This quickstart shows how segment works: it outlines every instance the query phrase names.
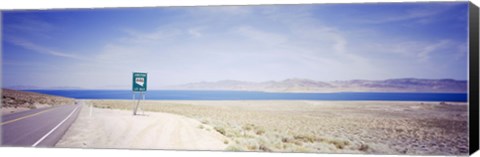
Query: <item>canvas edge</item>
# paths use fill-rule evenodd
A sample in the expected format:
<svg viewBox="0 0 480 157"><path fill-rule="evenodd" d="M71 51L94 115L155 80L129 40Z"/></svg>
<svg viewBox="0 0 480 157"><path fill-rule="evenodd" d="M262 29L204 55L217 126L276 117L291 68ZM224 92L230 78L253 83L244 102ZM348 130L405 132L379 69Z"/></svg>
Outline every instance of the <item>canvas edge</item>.
<svg viewBox="0 0 480 157"><path fill-rule="evenodd" d="M469 61L469 120L469 151L470 155L476 152L479 148L479 87L479 27L479 9L473 2L469 2Z"/></svg>

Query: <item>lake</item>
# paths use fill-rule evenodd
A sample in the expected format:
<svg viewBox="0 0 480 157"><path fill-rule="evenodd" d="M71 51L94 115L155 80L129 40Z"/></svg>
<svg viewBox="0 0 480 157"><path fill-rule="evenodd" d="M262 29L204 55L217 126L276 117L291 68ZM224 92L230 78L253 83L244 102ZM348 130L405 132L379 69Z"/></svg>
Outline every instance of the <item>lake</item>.
<svg viewBox="0 0 480 157"><path fill-rule="evenodd" d="M400 101L442 101L467 102L467 93L387 93L365 92L350 92L328 93L280 93L266 92L244 91L209 91L187 90L153 90L146 93L146 99L149 100L326 100L349 101ZM74 98L79 99L132 99L132 91L126 90L26 90L28 91L47 94Z"/></svg>

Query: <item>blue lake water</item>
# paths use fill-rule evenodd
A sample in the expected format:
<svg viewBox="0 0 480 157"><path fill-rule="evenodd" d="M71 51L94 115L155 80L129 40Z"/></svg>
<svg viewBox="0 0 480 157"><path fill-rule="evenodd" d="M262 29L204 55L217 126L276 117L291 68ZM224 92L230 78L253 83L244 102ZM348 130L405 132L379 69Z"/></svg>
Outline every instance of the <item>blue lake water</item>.
<svg viewBox="0 0 480 157"><path fill-rule="evenodd" d="M392 101L444 101L467 102L467 93L383 93L361 92L320 93L275 93L265 92L243 91L201 91L179 90L153 90L146 93L146 99L151 100L331 100L346 101L365 100ZM128 90L27 90L34 92L80 99L132 99L132 92Z"/></svg>

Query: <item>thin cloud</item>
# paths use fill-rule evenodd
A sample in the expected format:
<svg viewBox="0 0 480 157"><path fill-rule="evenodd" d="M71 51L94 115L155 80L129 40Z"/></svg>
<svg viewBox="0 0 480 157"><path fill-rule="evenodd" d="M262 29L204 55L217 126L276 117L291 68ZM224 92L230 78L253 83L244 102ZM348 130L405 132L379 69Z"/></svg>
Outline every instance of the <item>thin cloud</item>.
<svg viewBox="0 0 480 157"><path fill-rule="evenodd" d="M55 30L56 26L50 23L45 21L38 17L33 15L23 16L15 16L15 14L9 13L5 13L4 16L9 18L5 18L4 21L9 21L3 23L3 30L4 35L8 34L23 35L33 36L42 38L47 39L51 39L52 37L49 33Z"/></svg>
<svg viewBox="0 0 480 157"><path fill-rule="evenodd" d="M54 30L55 26L50 23L41 20L37 17L31 16L28 16L24 17L15 17L14 21L10 23L6 23L4 26L4 29L9 31L13 31L19 33L25 33L23 32L32 33L43 33Z"/></svg>
<svg viewBox="0 0 480 157"><path fill-rule="evenodd" d="M276 33L269 32L257 29L253 27L249 26L242 26L237 28L236 28L234 32L237 33L242 36L259 44L263 44L274 45L281 44L287 42L288 39L284 35Z"/></svg>
<svg viewBox="0 0 480 157"><path fill-rule="evenodd" d="M34 59L17 57L11 46L18 46L51 57L47 60L35 60L47 66L38 66L38 69L47 69L51 75L74 72L62 78L65 84L73 83L77 86L97 88L107 85L121 87L130 80L131 71L147 71L152 82L152 89L167 85L204 81L212 81L231 79L257 82L293 78L303 78L322 81L356 79L380 79L400 77L463 78L463 73L455 73L455 69L461 69L466 53L466 45L462 34L452 35L449 31L427 32L413 32L407 29L399 33L395 28L404 28L404 24L411 23L413 27L426 27L422 24L413 21L436 22L438 15L451 11L433 7L429 10L414 10L418 7L404 7L411 11L378 9L374 14L381 19L385 11L388 17L380 22L399 22L394 25L377 25L374 30L370 25L360 24L353 20L347 28L342 21L344 15L334 14L325 16L329 10L322 10L324 6L309 5L303 6L290 6L190 7L149 9L139 15L145 18L136 19L135 23L125 23L128 19L113 13L107 17L112 20L106 23L93 23L105 19L101 15L93 17L88 14L76 14L79 21L92 23L94 27L86 28L72 23L78 20L65 21L49 19L70 18L65 14L58 13L56 18L52 18L50 14L41 16L45 23L50 23L57 28L49 31L23 29L25 33L19 34L7 32L5 40L7 58L16 58L12 62ZM67 38L70 43L82 43L75 49L86 53L71 52L67 49L46 47ZM41 32L52 36L51 40L42 41L44 38L33 37L35 32ZM26 70L20 69L6 69L27 75L36 71L30 69ZM83 60L79 62L59 62L52 66L51 61L64 61L68 59ZM342 12L350 16L362 16L351 10ZM451 24L443 24L437 28L451 28ZM130 9L122 13L138 14ZM101 80L91 77L118 78ZM443 20L462 24L450 18ZM50 66L62 67L54 71ZM92 40L84 43L85 37ZM16 81L12 76L8 81ZM12 40L12 36L19 39ZM42 73L37 78L46 74ZM40 82L46 84L50 82Z"/></svg>
<svg viewBox="0 0 480 157"><path fill-rule="evenodd" d="M127 35L118 40L127 43L136 43L140 44L149 43L157 41L157 42L163 40L168 39L168 37L172 36L176 32L175 30L165 31L157 31L153 32L145 33L138 31L129 29L122 31L129 35Z"/></svg>
<svg viewBox="0 0 480 157"><path fill-rule="evenodd" d="M203 36L202 32L202 28L191 28L193 29L188 29L188 33L191 35L193 36L191 37L198 38Z"/></svg>
<svg viewBox="0 0 480 157"><path fill-rule="evenodd" d="M39 45L33 43L27 40L17 38L13 37L10 37L6 39L6 41L17 46L19 46L26 49L31 50L34 52L47 55L58 57L69 58L69 59L84 60L84 58L78 56L73 54L56 51Z"/></svg>
<svg viewBox="0 0 480 157"><path fill-rule="evenodd" d="M466 46L464 43L456 42L446 39L440 39L442 40L428 41L420 41L416 40L412 41L384 41L380 44L371 44L370 49L387 54L394 55L402 56L411 58L411 59L423 62L428 61L433 57L441 55L450 55L455 58L463 57L466 52Z"/></svg>
<svg viewBox="0 0 480 157"><path fill-rule="evenodd" d="M433 18L448 11L453 7L457 6L458 4L453 3L449 4L448 3L444 3L440 5L431 5L422 7L412 8L403 11L399 13L400 12L396 12L393 14L388 14L388 13L377 15L369 15L363 18L359 18L361 19L356 21L360 23L375 24L381 24L395 22L408 21L412 21L416 22L420 24L428 24L435 20Z"/></svg>
<svg viewBox="0 0 480 157"><path fill-rule="evenodd" d="M424 61L430 59L433 52L438 51L441 49L445 49L449 45L451 44L451 41L447 40L443 40L433 44L427 45L419 52L417 56L419 57L421 61Z"/></svg>

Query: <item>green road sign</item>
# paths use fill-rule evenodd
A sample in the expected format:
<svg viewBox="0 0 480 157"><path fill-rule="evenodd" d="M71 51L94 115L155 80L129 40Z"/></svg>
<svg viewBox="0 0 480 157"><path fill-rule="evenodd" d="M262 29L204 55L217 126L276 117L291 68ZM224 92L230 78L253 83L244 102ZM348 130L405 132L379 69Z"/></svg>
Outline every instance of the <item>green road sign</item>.
<svg viewBox="0 0 480 157"><path fill-rule="evenodd" d="M142 73L134 72L133 74L133 78L132 91L142 92L147 90L147 73Z"/></svg>

